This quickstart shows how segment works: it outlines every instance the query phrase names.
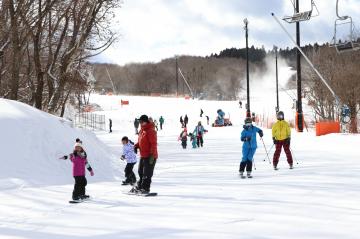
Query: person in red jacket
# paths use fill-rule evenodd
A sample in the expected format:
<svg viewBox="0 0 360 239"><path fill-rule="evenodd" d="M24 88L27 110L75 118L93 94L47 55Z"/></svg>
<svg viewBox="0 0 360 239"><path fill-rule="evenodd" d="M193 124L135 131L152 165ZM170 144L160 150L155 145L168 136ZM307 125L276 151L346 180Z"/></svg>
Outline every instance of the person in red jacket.
<svg viewBox="0 0 360 239"><path fill-rule="evenodd" d="M137 186L132 189L131 192L138 193L146 194L150 192L151 181L158 156L157 147L157 133L155 129L155 125L149 121L148 115L142 115L139 119L141 129L139 133L138 139L138 143L135 144L134 149L137 154L137 149L141 150L140 151L140 161L138 171L139 176L139 180Z"/></svg>

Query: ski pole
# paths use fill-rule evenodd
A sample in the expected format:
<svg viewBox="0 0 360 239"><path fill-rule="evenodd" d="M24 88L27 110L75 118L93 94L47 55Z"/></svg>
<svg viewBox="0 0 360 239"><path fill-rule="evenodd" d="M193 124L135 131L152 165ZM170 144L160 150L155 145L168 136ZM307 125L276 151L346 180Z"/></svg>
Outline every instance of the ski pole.
<svg viewBox="0 0 360 239"><path fill-rule="evenodd" d="M274 145L273 143L270 149L269 148L268 154L271 154L271 152L274 146ZM262 160L265 161L266 161L267 156L264 156L266 157Z"/></svg>
<svg viewBox="0 0 360 239"><path fill-rule="evenodd" d="M290 150L294 160L295 160L296 164L300 164L299 163L295 157L292 149L289 147Z"/></svg>
<svg viewBox="0 0 360 239"><path fill-rule="evenodd" d="M271 164L271 161L269 157L268 152L266 148L266 146L262 137L261 136L261 140L263 144L267 157L269 161L269 164Z"/></svg>

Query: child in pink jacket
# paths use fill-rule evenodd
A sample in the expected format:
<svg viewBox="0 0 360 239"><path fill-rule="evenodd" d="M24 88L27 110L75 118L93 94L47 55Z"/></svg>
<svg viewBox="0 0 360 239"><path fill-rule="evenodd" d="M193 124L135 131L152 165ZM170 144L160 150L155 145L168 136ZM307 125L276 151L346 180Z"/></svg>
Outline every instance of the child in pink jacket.
<svg viewBox="0 0 360 239"><path fill-rule="evenodd" d="M87 160L86 152L85 152L81 143L77 142L74 147L74 150L72 154L70 154L70 159L73 164L73 176L75 180L75 183L73 192L72 196L73 200L82 200L88 198L89 198L89 196L85 194L85 188L87 184L85 169L86 167L88 171L89 171L91 176L94 176L94 173L90 165ZM67 159L67 156L64 156L65 159Z"/></svg>

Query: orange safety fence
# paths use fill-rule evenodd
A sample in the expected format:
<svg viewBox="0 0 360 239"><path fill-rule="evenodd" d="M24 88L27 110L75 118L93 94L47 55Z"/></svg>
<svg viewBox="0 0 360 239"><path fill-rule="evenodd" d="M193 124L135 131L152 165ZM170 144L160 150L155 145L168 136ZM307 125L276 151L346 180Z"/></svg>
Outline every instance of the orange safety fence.
<svg viewBox="0 0 360 239"><path fill-rule="evenodd" d="M340 127L340 122L332 121L326 121L322 122L318 122L315 124L316 132L316 136L320 136L332 133L339 133L341 132Z"/></svg>

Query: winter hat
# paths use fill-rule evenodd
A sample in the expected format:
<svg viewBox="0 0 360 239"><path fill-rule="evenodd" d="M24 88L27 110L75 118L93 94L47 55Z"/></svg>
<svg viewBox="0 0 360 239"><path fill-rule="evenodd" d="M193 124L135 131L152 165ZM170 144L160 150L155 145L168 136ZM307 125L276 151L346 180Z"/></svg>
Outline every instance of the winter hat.
<svg viewBox="0 0 360 239"><path fill-rule="evenodd" d="M149 123L149 119L147 115L141 115L139 119L138 120L142 122L146 122Z"/></svg>
<svg viewBox="0 0 360 239"><path fill-rule="evenodd" d="M277 114L277 119L280 120L284 120L284 112L283 111L279 111Z"/></svg>
<svg viewBox="0 0 360 239"><path fill-rule="evenodd" d="M75 150L76 148L77 147L81 147L83 150L83 147L81 143L79 142L77 143L75 143L74 148Z"/></svg>
<svg viewBox="0 0 360 239"><path fill-rule="evenodd" d="M252 118L248 117L244 120L245 125L248 124L252 124Z"/></svg>

